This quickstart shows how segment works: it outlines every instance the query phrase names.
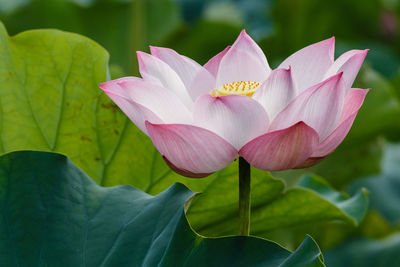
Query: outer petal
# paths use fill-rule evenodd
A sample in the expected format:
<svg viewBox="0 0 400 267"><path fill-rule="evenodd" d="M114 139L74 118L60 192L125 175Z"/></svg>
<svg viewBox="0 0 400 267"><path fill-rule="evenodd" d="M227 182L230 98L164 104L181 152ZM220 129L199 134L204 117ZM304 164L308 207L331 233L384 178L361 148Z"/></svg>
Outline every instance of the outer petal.
<svg viewBox="0 0 400 267"><path fill-rule="evenodd" d="M364 50L352 50L345 53L340 56L333 64L328 70L325 75L325 79L333 75L338 73L343 72L343 78L345 82L347 90L350 89L357 75L366 56L369 50L368 49Z"/></svg>
<svg viewBox="0 0 400 267"><path fill-rule="evenodd" d="M235 42L222 58L219 65L217 76L217 86L235 81L253 81L262 82L266 80L271 70L264 54L255 42L248 36L244 30L243 30Z"/></svg>
<svg viewBox="0 0 400 267"><path fill-rule="evenodd" d="M175 94L158 85L139 80L124 80L116 82L125 90L125 92L134 102L143 106L152 111L156 115L165 123L192 123L192 117L191 113Z"/></svg>
<svg viewBox="0 0 400 267"><path fill-rule="evenodd" d="M279 68L288 68L290 65L292 68L292 72L297 84L299 91L300 92L319 82L323 80L325 74L329 68L333 64L334 58L334 46L335 40L333 36L332 38L313 44L302 49L293 54L280 64Z"/></svg>
<svg viewBox="0 0 400 267"><path fill-rule="evenodd" d="M145 126L145 121L150 121L154 123L164 123L161 119L150 110L142 105L135 103L121 86L118 85L118 82L129 80L134 80L136 81L141 79L139 79L134 77L130 78L124 78L103 83L99 85L102 90L109 96L130 119L140 130L147 134L147 130Z"/></svg>
<svg viewBox="0 0 400 267"><path fill-rule="evenodd" d="M149 54L142 52L138 51L137 54L139 63L139 67L141 75L145 81L156 82L175 93L190 110L192 108L193 102L186 88L176 72L166 63L158 58Z"/></svg>
<svg viewBox="0 0 400 267"><path fill-rule="evenodd" d="M307 168L313 166L317 164L325 159L325 157L309 157L308 159L299 165L298 165L293 169L298 169Z"/></svg>
<svg viewBox="0 0 400 267"><path fill-rule="evenodd" d="M158 150L174 167L187 173L192 173L209 174L219 170L225 167L237 157L237 150L221 137L205 129L199 127L181 124L152 124L146 121L146 126L150 137Z"/></svg>
<svg viewBox="0 0 400 267"><path fill-rule="evenodd" d="M204 66L204 68L208 70L215 78L217 75L220 63L223 57L228 51L231 47L232 46L228 46L222 51L208 61Z"/></svg>
<svg viewBox="0 0 400 267"><path fill-rule="evenodd" d="M269 171L276 171L294 168L306 160L312 153L318 143L318 136L317 132L303 122L299 122L291 127L281 130L265 134L249 142L239 151L239 155L245 158L249 163L257 168Z"/></svg>
<svg viewBox="0 0 400 267"><path fill-rule="evenodd" d="M336 148L343 140L349 131L351 127L358 112L362 105L366 95L370 89L365 90L359 89L351 89L348 94L345 101L344 107L341 114L338 125L335 129L323 142L319 144L315 151L313 152L312 157L324 157L328 155L333 152Z"/></svg>
<svg viewBox="0 0 400 267"><path fill-rule="evenodd" d="M281 111L285 108L290 101L294 99L297 94L297 90L291 73L291 68L287 69L276 69L272 72L268 78L255 93L252 98L258 101L264 108L267 112L271 120Z"/></svg>
<svg viewBox="0 0 400 267"><path fill-rule="evenodd" d="M214 132L226 140L238 150L246 143L252 139L267 132L269 122L267 114L261 105L254 100L246 96L232 95L218 97L214 97L210 95L203 95L196 101L193 112L194 124Z"/></svg>
<svg viewBox="0 0 400 267"><path fill-rule="evenodd" d="M318 132L321 142L330 134L337 124L343 105L345 94L345 85L340 73L308 89L295 98L285 109L276 116L270 127L269 131L273 131L286 128L302 120Z"/></svg>
<svg viewBox="0 0 400 267"><path fill-rule="evenodd" d="M211 91L215 86L215 79L212 74L201 66L201 65L187 57L180 55L172 49L158 47L154 47L150 46L151 53L155 56L163 61L169 65L178 75L187 89L193 101L202 93Z"/></svg>
<svg viewBox="0 0 400 267"><path fill-rule="evenodd" d="M98 86L106 93L111 92L115 93L113 94L118 94L126 97L129 98L129 95L127 94L125 89L120 86L119 85L118 83L126 81L144 81L140 78L138 77L128 76L130 77L125 77L109 81L103 83Z"/></svg>

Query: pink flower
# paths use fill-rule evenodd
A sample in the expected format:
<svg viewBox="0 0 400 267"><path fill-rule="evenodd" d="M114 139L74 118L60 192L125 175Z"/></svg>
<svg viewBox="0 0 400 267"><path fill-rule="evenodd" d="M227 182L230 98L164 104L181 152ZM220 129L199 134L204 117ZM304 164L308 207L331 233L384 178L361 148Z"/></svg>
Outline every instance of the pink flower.
<svg viewBox="0 0 400 267"><path fill-rule="evenodd" d="M310 166L318 162L333 152L346 136L368 91L351 87L368 51L364 50L350 50L334 60L334 37L306 47L295 53L282 62L277 69L271 70L265 55L256 43L243 30L233 45L213 57L203 66L171 49L158 47L150 47L151 54L137 52L141 77L127 77L107 82L100 85L103 90L144 133L148 135L169 166L178 173L190 177L204 177L225 167L239 156L244 157L254 167L269 171L275 171Z"/></svg>

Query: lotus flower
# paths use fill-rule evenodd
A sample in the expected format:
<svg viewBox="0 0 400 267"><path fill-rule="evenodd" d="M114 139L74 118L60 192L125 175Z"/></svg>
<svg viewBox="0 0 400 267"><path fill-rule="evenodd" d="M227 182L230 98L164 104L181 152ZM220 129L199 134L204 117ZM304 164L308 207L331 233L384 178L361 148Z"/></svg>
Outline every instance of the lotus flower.
<svg viewBox="0 0 400 267"><path fill-rule="evenodd" d="M179 174L190 177L204 177L225 167L238 157L242 157L249 163L257 168L269 171L274 171L311 166L331 154L348 133L368 91L351 87L368 51L369 50L350 50L334 60L334 37L308 46L294 53L280 64L278 68L271 70L265 55L258 45L243 30L233 44L209 60L204 66L168 48L150 47L151 53L137 52L141 77L127 77L103 83L100 87L144 133L148 135L169 166Z"/></svg>

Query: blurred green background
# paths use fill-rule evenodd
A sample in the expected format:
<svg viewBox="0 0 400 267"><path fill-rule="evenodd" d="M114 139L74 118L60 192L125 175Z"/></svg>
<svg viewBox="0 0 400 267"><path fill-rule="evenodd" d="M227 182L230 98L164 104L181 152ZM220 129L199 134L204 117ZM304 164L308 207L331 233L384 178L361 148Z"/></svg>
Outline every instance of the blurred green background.
<svg viewBox="0 0 400 267"><path fill-rule="evenodd" d="M400 175L400 124L400 1L392 0L253 0L209 1L193 0L33 0L0 0L0 17L11 35L30 29L45 28L55 28L84 35L96 41L110 52L110 73L113 78L138 74L136 50L149 51L149 45L170 47L202 64L235 40L241 29L245 29L262 48L273 68L286 57L305 46L332 36L336 36L336 57L349 49L371 49L353 87L371 89L349 135L335 153L319 165L307 170L295 170L278 173L274 176L284 178L290 186L302 173L311 171L326 178L335 188L351 193L364 186L370 191L370 211L359 228L341 224L302 225L298 227L314 236L323 248L327 266L400 266ZM290 232L271 233L271 238L277 239L290 246L297 230L295 226Z"/></svg>

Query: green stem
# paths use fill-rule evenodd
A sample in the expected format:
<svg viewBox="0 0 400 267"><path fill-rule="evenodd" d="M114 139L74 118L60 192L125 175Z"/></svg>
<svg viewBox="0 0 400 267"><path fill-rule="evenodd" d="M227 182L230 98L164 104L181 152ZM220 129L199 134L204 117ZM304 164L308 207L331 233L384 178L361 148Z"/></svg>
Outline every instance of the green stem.
<svg viewBox="0 0 400 267"><path fill-rule="evenodd" d="M245 236L249 236L250 230L250 209L251 205L250 190L251 185L250 182L250 166L248 162L243 158L239 156L239 235Z"/></svg>

